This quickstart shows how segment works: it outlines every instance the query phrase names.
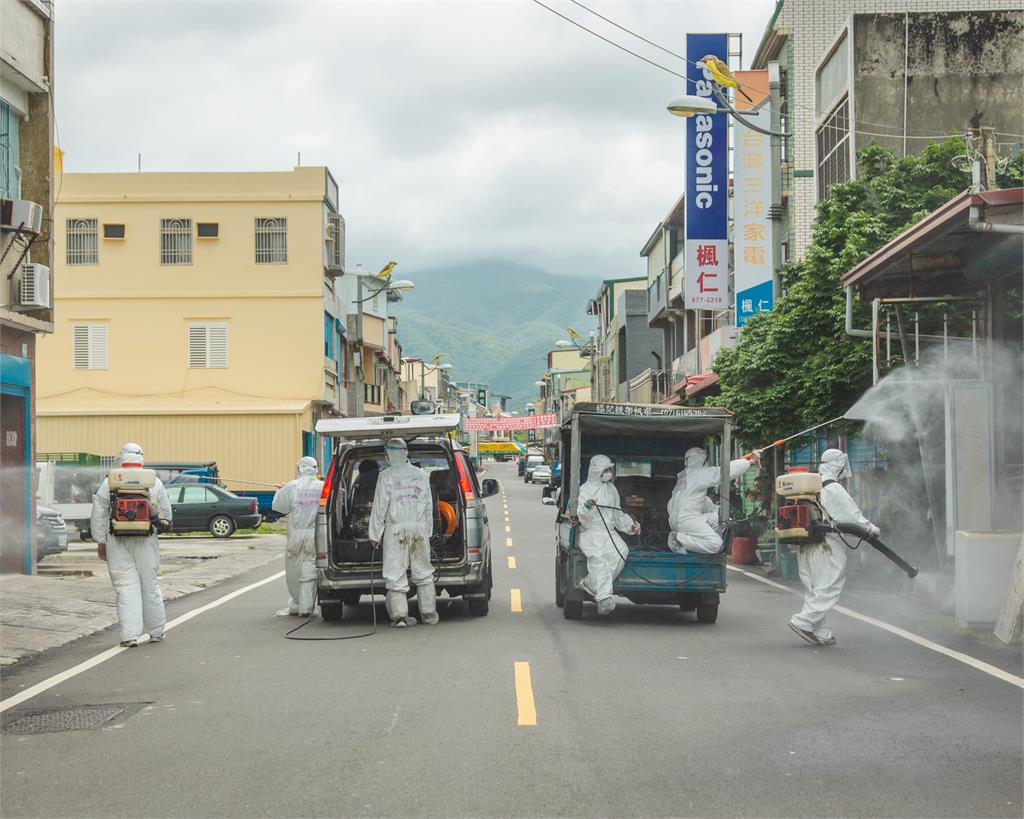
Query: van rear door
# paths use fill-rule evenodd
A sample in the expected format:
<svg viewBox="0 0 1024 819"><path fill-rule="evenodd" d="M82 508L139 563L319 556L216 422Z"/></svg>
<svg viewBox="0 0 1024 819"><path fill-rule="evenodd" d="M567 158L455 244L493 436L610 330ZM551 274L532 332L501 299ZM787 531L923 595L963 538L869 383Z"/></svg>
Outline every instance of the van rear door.
<svg viewBox="0 0 1024 819"><path fill-rule="evenodd" d="M394 437L439 436L457 429L460 421L460 414L440 414L431 416L416 416L388 415L377 417L340 418L320 419L315 428L317 434L349 440L361 440L384 439Z"/></svg>

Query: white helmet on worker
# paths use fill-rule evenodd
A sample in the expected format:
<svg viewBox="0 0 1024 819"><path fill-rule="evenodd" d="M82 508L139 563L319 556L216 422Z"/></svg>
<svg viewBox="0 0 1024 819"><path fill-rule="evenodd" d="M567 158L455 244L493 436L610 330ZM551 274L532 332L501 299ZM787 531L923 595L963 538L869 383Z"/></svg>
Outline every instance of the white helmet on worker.
<svg viewBox="0 0 1024 819"><path fill-rule="evenodd" d="M827 449L822 455L818 470L823 480L839 480L850 477L852 473L850 469L848 457L845 453L838 449Z"/></svg>
<svg viewBox="0 0 1024 819"><path fill-rule="evenodd" d="M684 464L686 468L692 468L704 466L707 461L707 451L701 447L692 447L686 451L684 458Z"/></svg>
<svg viewBox="0 0 1024 819"><path fill-rule="evenodd" d="M142 449L137 443L128 442L123 445L119 455L120 465L123 467L142 467L144 464Z"/></svg>

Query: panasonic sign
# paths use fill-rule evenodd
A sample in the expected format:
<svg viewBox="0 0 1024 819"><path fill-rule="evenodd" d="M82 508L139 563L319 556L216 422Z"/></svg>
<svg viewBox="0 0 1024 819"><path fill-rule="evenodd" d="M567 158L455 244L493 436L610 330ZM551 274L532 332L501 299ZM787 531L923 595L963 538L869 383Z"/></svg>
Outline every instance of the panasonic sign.
<svg viewBox="0 0 1024 819"><path fill-rule="evenodd" d="M686 252L684 292L686 307L690 309L722 310L730 306L728 243L728 132L727 113L701 114L687 118L686 206L685 211ZM715 85L709 73L694 64L710 53L728 62L728 34L688 34L687 39L687 92L714 100L713 91Z"/></svg>

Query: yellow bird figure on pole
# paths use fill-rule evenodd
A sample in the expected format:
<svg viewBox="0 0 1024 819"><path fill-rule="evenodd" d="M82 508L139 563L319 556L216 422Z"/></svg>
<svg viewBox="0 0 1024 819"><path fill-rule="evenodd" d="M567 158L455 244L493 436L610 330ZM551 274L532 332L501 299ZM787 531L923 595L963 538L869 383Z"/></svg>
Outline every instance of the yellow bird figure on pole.
<svg viewBox="0 0 1024 819"><path fill-rule="evenodd" d="M568 334L573 341L577 341L580 337L578 333L571 327L567 327L566 330Z"/></svg>
<svg viewBox="0 0 1024 819"><path fill-rule="evenodd" d="M387 279L392 274L393 268L397 265L397 261L389 261L381 270L376 276L377 279Z"/></svg>
<svg viewBox="0 0 1024 819"><path fill-rule="evenodd" d="M435 366L439 364L443 357L443 354L438 354L431 360L431 364Z"/></svg>
<svg viewBox="0 0 1024 819"><path fill-rule="evenodd" d="M724 88L734 88L746 99L750 102L754 102L742 89L726 63L714 55L709 54L703 57L699 64L703 66L711 75L713 80L720 86Z"/></svg>

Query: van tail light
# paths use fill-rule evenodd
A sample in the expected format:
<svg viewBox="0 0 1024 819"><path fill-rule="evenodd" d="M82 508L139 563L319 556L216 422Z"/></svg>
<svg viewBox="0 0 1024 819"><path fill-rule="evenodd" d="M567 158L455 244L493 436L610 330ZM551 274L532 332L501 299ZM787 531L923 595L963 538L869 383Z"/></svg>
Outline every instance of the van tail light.
<svg viewBox="0 0 1024 819"><path fill-rule="evenodd" d="M258 503L256 499L252 499L250 502L250 511L254 513L258 512Z"/></svg>
<svg viewBox="0 0 1024 819"><path fill-rule="evenodd" d="M460 489L468 508L476 505L476 497L473 486L465 461L465 457L457 454L455 458L459 476Z"/></svg>
<svg viewBox="0 0 1024 819"><path fill-rule="evenodd" d="M319 503L319 508L325 511L327 506L329 497L331 490L336 463L337 458L332 458L325 477L321 497Z"/></svg>
<svg viewBox="0 0 1024 819"><path fill-rule="evenodd" d="M470 562L478 562L482 560L482 553L481 549L477 548L467 548L467 554Z"/></svg>
<svg viewBox="0 0 1024 819"><path fill-rule="evenodd" d="M329 556L325 553L317 553L315 560L315 568L324 569L328 568L327 557Z"/></svg>

